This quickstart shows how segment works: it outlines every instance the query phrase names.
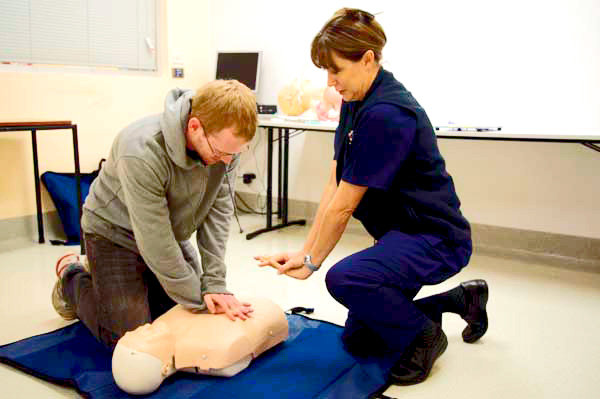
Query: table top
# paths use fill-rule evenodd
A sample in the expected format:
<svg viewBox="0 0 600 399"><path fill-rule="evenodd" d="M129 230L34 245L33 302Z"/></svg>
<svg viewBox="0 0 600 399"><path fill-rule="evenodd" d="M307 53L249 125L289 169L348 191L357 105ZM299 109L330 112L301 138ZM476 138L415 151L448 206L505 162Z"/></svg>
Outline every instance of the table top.
<svg viewBox="0 0 600 399"><path fill-rule="evenodd" d="M0 127L14 127L35 126L59 126L72 125L72 121L34 121L30 122L0 122Z"/></svg>
<svg viewBox="0 0 600 399"><path fill-rule="evenodd" d="M20 122L0 122L0 132L9 132L30 131L33 133L39 130L67 130L69 129L73 131L73 134L76 134L76 125L71 121L22 121Z"/></svg>
<svg viewBox="0 0 600 399"><path fill-rule="evenodd" d="M579 142L600 143L600 132L597 134L565 134L547 133L539 132L529 133L502 131L466 131L444 130L435 130L436 135L441 138L460 139L489 140L518 141L563 142ZM275 115L271 116L259 115L259 127L264 127L285 128L303 130L329 132L335 132L338 122L326 122L311 120L307 120L295 117L290 117Z"/></svg>
<svg viewBox="0 0 600 399"><path fill-rule="evenodd" d="M338 122L328 122L316 120L311 120L295 117L291 117L275 115L271 116L259 115L259 127L276 127L296 129L306 130L327 131L335 132Z"/></svg>

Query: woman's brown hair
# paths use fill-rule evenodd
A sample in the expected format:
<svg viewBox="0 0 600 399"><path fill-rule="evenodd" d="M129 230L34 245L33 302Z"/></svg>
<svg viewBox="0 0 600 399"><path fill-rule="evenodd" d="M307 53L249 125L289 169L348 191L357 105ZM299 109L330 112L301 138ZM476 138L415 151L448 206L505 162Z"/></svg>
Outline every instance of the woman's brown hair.
<svg viewBox="0 0 600 399"><path fill-rule="evenodd" d="M361 59L365 52L372 50L375 56L375 61L380 62L382 55L382 50L386 43L387 39L382 27L375 19L374 15L358 9L342 8L335 13L313 40L311 48L311 57L313 62L318 68L329 69L337 73L338 69L332 58L332 52L341 57L355 62Z"/></svg>

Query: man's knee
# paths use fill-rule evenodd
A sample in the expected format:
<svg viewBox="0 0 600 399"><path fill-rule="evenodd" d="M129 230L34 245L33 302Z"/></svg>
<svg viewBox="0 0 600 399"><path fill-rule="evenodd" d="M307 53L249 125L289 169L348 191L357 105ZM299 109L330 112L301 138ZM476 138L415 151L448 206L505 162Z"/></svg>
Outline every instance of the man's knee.
<svg viewBox="0 0 600 399"><path fill-rule="evenodd" d="M125 333L152 321L147 298L132 296L115 298L110 301L106 302L101 305L99 325L119 337Z"/></svg>

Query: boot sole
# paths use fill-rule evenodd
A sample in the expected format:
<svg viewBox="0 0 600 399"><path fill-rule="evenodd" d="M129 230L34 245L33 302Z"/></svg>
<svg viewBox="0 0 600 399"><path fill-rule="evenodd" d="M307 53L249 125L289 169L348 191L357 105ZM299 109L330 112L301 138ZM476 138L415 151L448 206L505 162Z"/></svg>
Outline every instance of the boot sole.
<svg viewBox="0 0 600 399"><path fill-rule="evenodd" d="M448 343L446 335L442 332L442 340L437 346L437 352L436 356L432 358L431 363L427 366L427 371L424 375L409 381L397 380L392 375L393 383L394 385L405 386L414 385L422 382L426 380L429 376L435 362L445 351L447 349Z"/></svg>
<svg viewBox="0 0 600 399"><path fill-rule="evenodd" d="M484 283L482 287L483 288L482 292L477 293L481 299L480 304L480 308L485 316L484 319L483 330L476 335L472 336L466 335L467 330L471 324L476 323L470 321L463 318L469 325L463 331L462 336L464 343L474 343L480 339L487 332L488 326L487 308L486 310L489 294L489 288L485 280L474 280L479 282L480 281Z"/></svg>

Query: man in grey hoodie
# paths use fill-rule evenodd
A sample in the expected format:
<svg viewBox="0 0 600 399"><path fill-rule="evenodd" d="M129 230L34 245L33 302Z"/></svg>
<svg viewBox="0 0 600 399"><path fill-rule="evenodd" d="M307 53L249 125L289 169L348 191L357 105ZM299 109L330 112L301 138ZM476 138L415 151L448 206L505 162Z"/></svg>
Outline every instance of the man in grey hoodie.
<svg viewBox="0 0 600 399"><path fill-rule="evenodd" d="M208 309L212 313L226 313L231 320L247 318L252 311L251 304L240 302L226 290L224 256L230 220L233 213L232 192L239 155L253 138L257 123L255 95L244 85L234 80L217 80L202 87L196 93L175 89L167 94L164 113L141 119L128 126L116 137L109 156L98 177L93 183L84 205L82 220L89 270L85 269L77 256L68 255L58 260L57 267L58 278L52 297L54 308L65 319L79 318L100 341L110 348L127 332L153 320L177 303L193 310ZM201 259L188 240L195 231Z"/></svg>

